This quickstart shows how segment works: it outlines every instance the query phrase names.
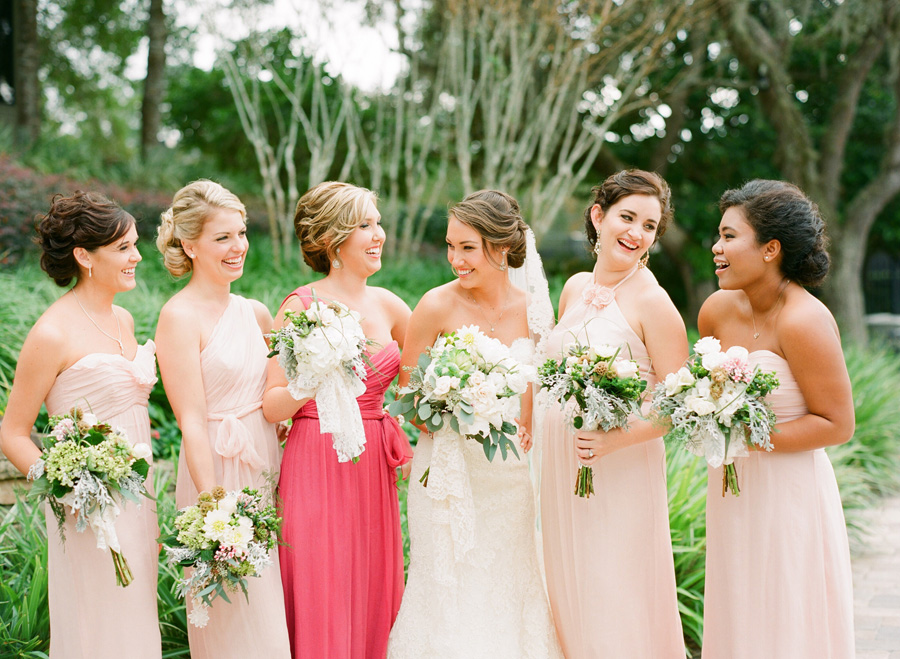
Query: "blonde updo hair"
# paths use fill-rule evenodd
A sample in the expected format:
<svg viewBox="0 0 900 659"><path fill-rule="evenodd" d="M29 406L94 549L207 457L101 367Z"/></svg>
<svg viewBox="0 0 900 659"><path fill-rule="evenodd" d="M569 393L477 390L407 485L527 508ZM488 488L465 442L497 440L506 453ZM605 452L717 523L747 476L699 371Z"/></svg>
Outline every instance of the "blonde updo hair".
<svg viewBox="0 0 900 659"><path fill-rule="evenodd" d="M327 275L331 268L332 260L338 258L337 249L361 223L365 217L369 201L376 204L377 198L375 193L368 189L341 182L323 182L308 190L297 203L294 219L295 230L305 262L315 271Z"/></svg>
<svg viewBox="0 0 900 659"><path fill-rule="evenodd" d="M246 221L246 208L237 196L216 182L205 179L200 179L185 186L176 193L173 199L172 206L162 213L161 222L157 230L156 246L163 255L165 268L175 277L180 277L192 270L193 264L183 249L182 240L196 240L201 234L205 221L215 209L227 209L237 211Z"/></svg>
<svg viewBox="0 0 900 659"><path fill-rule="evenodd" d="M523 265L526 253L526 232L528 227L522 218L518 203L514 198L503 192L495 190L480 190L469 195L460 202L450 207L449 215L478 232L485 248L489 244L496 249L507 249L507 260L509 267L517 268ZM499 267L500 263L495 263L490 251L484 250L490 262Z"/></svg>

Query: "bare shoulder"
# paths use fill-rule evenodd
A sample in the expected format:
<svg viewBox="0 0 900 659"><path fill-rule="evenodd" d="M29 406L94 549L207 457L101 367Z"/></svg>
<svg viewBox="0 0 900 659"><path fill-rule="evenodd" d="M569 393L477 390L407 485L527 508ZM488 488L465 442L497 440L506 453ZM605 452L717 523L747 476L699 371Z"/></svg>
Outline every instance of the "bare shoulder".
<svg viewBox="0 0 900 659"><path fill-rule="evenodd" d="M261 301L250 298L246 298L249 303L261 330L264 334L272 331L274 325L272 316L269 310Z"/></svg>
<svg viewBox="0 0 900 659"><path fill-rule="evenodd" d="M133 334L134 332L134 319L131 313L126 309L117 305L114 305L115 313L123 324L123 327Z"/></svg>
<svg viewBox="0 0 900 659"><path fill-rule="evenodd" d="M386 288L373 286L368 288L373 296L386 310L392 314L404 313L409 314L410 310L405 301L393 292Z"/></svg>
<svg viewBox="0 0 900 659"><path fill-rule="evenodd" d="M790 295L778 319L778 334L785 350L785 344L792 344L796 342L802 342L806 343L817 340L839 341L839 333L837 324L829 309L817 298L804 289L798 287Z"/></svg>
<svg viewBox="0 0 900 659"><path fill-rule="evenodd" d="M58 300L42 314L31 328L26 337L26 344L40 351L50 350L62 354L67 346L71 335L67 329L68 325L68 316L66 311L62 308Z"/></svg>
<svg viewBox="0 0 900 659"><path fill-rule="evenodd" d="M446 312L448 305L454 303L460 296L459 289L459 285L457 281L452 281L429 290L421 297L415 308L415 312L418 316L423 313L428 314Z"/></svg>
<svg viewBox="0 0 900 659"><path fill-rule="evenodd" d="M589 271L576 273L568 278L561 293L558 307L560 316L568 306L573 296L585 287L592 278L593 273Z"/></svg>
<svg viewBox="0 0 900 659"><path fill-rule="evenodd" d="M159 319L159 325L167 325L171 323L178 323L192 321L196 315L196 308L188 296L184 295L183 289L171 297L163 306L160 312Z"/></svg>

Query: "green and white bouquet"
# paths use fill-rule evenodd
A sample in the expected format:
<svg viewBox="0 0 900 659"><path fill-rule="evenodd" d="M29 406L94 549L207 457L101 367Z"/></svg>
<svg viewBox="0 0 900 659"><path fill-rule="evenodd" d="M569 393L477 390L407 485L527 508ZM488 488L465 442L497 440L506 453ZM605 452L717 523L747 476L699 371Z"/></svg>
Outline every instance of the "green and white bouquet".
<svg viewBox="0 0 900 659"><path fill-rule="evenodd" d="M121 549L115 528L115 522L126 499L140 506L142 496L149 496L144 484L152 459L152 450L147 443L130 444L124 432L98 420L96 416L76 407L66 414L51 417L48 432L42 440L44 450L41 457L30 467L28 477L33 483L29 495L46 501L57 520L60 537L65 542L64 528L68 506L76 516L76 531L82 532L90 526L96 537L98 550L109 549L114 563L117 585L128 586L134 578Z"/></svg>
<svg viewBox="0 0 900 659"><path fill-rule="evenodd" d="M180 582L177 593L180 598L190 596L192 603L190 622L197 627L204 627L209 619L208 609L217 596L230 603L228 592L235 593L240 589L247 598L246 578L259 576L262 570L271 564L270 551L276 546L280 520L274 506L266 501L256 489L245 488L239 492L227 492L221 487L215 487L211 493L205 492L198 495L198 503L179 510L174 522L176 532L162 540L169 564L192 569L191 573Z"/></svg>
<svg viewBox="0 0 900 659"><path fill-rule="evenodd" d="M276 356L288 379L288 392L297 400L314 397L317 405L321 433L332 433L333 446L337 453L339 462L358 461L366 441L361 415L356 398L365 391L367 341L360 324L361 315L336 301L325 303L318 299L313 290L313 299L308 308L300 312L286 311L286 325L268 335L272 348L269 358Z"/></svg>
<svg viewBox="0 0 900 659"><path fill-rule="evenodd" d="M512 357L509 348L498 340L487 336L474 324L437 338L434 345L421 355L416 366L412 369L409 383L399 391L399 397L389 405L390 414L410 419L435 433L448 426L458 434L481 443L486 457L491 462L499 448L504 461L510 450L519 458L512 438L518 433L515 419L519 412L519 396L526 392L529 383L536 379L533 366L520 363ZM430 469L420 479L426 486Z"/></svg>
<svg viewBox="0 0 900 659"><path fill-rule="evenodd" d="M561 404L569 421L575 429L589 431L601 428L606 431L616 428L627 428L629 415L640 413L640 406L647 382L641 379L637 363L630 359L618 358L622 348L607 345L591 346L583 345L576 341L565 348L563 358L559 360L549 359L539 368L540 382L545 391L540 395ZM594 492L592 466L580 465L577 475L574 494L581 497L590 497Z"/></svg>
<svg viewBox="0 0 900 659"><path fill-rule="evenodd" d="M651 410L657 417L672 423L666 439L680 444L695 455L702 457L714 468L724 465L722 495L729 489L736 497L740 491L733 459L747 456L749 445L768 451L774 449L770 437L776 422L776 416L762 399L779 385L776 375L750 366L746 347L734 346L723 352L719 340L712 337L703 337L694 346L694 353L685 365L657 385Z"/></svg>

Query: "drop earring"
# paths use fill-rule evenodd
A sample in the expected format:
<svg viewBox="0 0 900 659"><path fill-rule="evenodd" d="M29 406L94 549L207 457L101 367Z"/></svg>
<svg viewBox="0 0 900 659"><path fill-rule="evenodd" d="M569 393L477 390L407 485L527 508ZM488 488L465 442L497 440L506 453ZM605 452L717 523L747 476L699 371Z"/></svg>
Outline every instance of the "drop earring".
<svg viewBox="0 0 900 659"><path fill-rule="evenodd" d="M639 260L638 267L639 269L643 269L647 267L647 264L649 260L650 254L649 256L649 251L645 252L644 256Z"/></svg>
<svg viewBox="0 0 900 659"><path fill-rule="evenodd" d="M507 252L503 250L502 255L502 261L500 266L500 270L502 271L506 271L508 267L507 262Z"/></svg>
<svg viewBox="0 0 900 659"><path fill-rule="evenodd" d="M599 257L602 251L601 243L599 234L598 233L593 249L593 251L596 257Z"/></svg>
<svg viewBox="0 0 900 659"><path fill-rule="evenodd" d="M338 257L340 252L339 246L336 250L336 255L334 259L332 260L331 264L332 268L337 269L341 269L342 265Z"/></svg>
<svg viewBox="0 0 900 659"><path fill-rule="evenodd" d="M89 265L88 268L89 274L89 278L92 278L92 265Z"/></svg>

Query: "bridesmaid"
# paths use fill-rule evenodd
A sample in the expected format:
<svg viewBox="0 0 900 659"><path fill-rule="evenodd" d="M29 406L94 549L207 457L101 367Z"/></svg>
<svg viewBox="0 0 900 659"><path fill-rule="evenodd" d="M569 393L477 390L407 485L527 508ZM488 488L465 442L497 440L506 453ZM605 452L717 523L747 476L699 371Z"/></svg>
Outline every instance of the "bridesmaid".
<svg viewBox="0 0 900 659"><path fill-rule="evenodd" d="M667 659L685 656L677 599L668 517L663 427L633 416L627 430L574 432L557 404L549 407L544 424L541 499L544 553L549 597L563 650L568 658L625 657L632 659ZM669 186L655 173L633 170L618 172L594 189L595 199L585 212L585 228L597 258L593 272L580 272L569 279L561 293L558 324L548 339L547 354L556 358L576 339L583 344L620 346L636 360L650 391L658 380L681 367L688 354L685 326L675 307L646 265L650 248L661 237L673 215ZM573 493L578 464L593 466L595 495L582 499Z"/></svg>
<svg viewBox="0 0 900 659"><path fill-rule="evenodd" d="M30 440L30 431L44 401L50 415L66 414L74 405L87 406L99 419L124 430L130 443L151 443L147 401L156 379L153 341L140 346L134 336L134 321L128 312L112 303L116 294L135 288L135 267L142 258L136 246L138 236L133 216L100 194L77 192L68 198L57 194L38 228L42 268L60 286L76 283L41 315L28 335L22 348L0 436L3 452L24 475L42 453ZM50 657L73 659L161 658L161 645L157 611L157 524L155 506L147 499L139 508L129 502L116 521L117 536L135 579L126 589L117 585L108 550L98 550L93 532L77 532L71 514L65 522L65 545L60 541L55 518L47 513L50 626Z"/></svg>
<svg viewBox="0 0 900 659"><path fill-rule="evenodd" d="M245 207L235 195L214 181L197 180L176 192L171 207L162 214L157 243L168 271L176 277L191 273L188 283L165 304L160 314L157 330L160 370L165 388L183 435L176 488L176 504L180 508L196 503L198 494L219 485L230 491L250 487L269 491L280 457L275 427L266 421L261 410L267 364L268 349L264 334L272 329L272 318L263 304L230 293L231 283L241 277L248 247ZM228 603L218 599L209 610L209 622L205 627L187 626L192 658L207 658L264 656L272 659L290 656L277 554L272 554L273 563L258 577L248 579L248 599L238 593ZM187 602L188 614L194 615L191 601Z"/></svg>
<svg viewBox="0 0 900 659"><path fill-rule="evenodd" d="M306 192L297 205L294 222L305 262L325 277L294 290L284 301L274 323L282 327L286 311L301 311L311 303L313 290L319 299L337 301L361 313L364 334L381 347L370 354L372 367L367 366L366 392L358 398L367 440L360 462L339 463L329 435L320 433L314 399L295 400L288 394L286 377L275 359L270 360L263 410L271 422L294 417L283 459L279 488L283 503L283 540L280 555L292 657L315 659L380 659L385 657L388 635L398 610L403 589L403 554L395 469L402 464L405 477L412 453L405 435L394 420L383 411L384 391L398 373L402 343L411 310L392 292L368 285L366 280L380 269L385 235L372 191L344 183L324 182Z"/></svg>
<svg viewBox="0 0 900 659"><path fill-rule="evenodd" d="M740 496L721 496L722 468L709 469L707 504L707 547L703 659L791 659L850 658L854 657L853 600L848 539L837 482L824 447L847 442L854 430L854 406L837 326L829 310L804 288L819 286L829 269L824 222L817 207L794 185L778 181L754 180L721 196L719 238L712 250L721 289L703 304L698 323L701 334L717 336L724 349L738 344L750 350L750 362L777 373L781 385L767 398L778 418L772 452L752 452L749 457L735 461L741 488Z"/></svg>

